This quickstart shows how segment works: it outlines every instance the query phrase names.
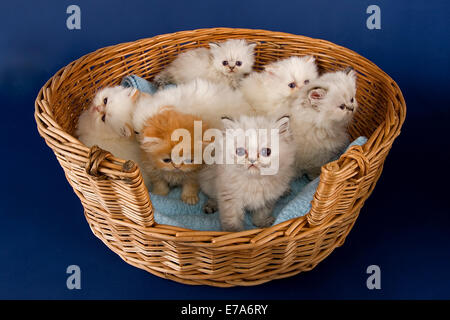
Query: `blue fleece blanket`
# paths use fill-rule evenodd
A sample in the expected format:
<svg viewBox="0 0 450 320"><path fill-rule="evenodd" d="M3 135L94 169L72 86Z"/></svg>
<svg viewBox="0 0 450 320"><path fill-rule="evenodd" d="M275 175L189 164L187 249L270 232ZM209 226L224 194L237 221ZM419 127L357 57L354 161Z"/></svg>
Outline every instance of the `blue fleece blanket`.
<svg viewBox="0 0 450 320"><path fill-rule="evenodd" d="M152 203L154 210L154 218L157 223L171 225L196 230L220 231L221 227L218 212L211 214L204 214L202 208L208 198L201 192L199 204L193 205L189 205L182 202L180 198L181 192L181 188L175 188L166 196L155 195L150 193ZM273 214L275 218L274 225L293 218L302 216L308 213L311 207L311 202L319 182L319 177L311 181L305 176L304 176L291 181L291 193L279 199L274 209ZM251 229L256 228L251 222L249 213L245 215L245 229ZM367 142L367 137L359 137L348 146L361 145Z"/></svg>
<svg viewBox="0 0 450 320"><path fill-rule="evenodd" d="M140 91L151 94L153 95L158 89L158 87L153 83L136 75L128 75L122 79L121 86L122 86L126 88L131 87L136 88ZM170 85L166 85L163 89L168 88L174 86L176 86L172 84L168 84Z"/></svg>

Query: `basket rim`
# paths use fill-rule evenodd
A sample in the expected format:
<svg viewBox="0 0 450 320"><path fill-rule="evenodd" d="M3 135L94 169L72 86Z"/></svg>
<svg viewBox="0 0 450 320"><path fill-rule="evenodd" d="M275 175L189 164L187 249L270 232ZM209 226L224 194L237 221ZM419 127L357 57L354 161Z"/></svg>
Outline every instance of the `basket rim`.
<svg viewBox="0 0 450 320"><path fill-rule="evenodd" d="M63 82L65 75L74 67L95 55L112 48L125 48L131 45L143 44L150 42L156 44L170 37L181 35L187 36L192 33L208 31L213 33L234 34L239 33L240 38L247 34L256 37L270 32L271 36L278 37L285 39L291 37L297 39L301 38L315 41L324 45L340 48L356 56L361 60L375 67L379 73L388 79L396 92L400 108L396 112L388 107L386 117L368 139L365 145L361 147L352 148L346 152L337 160L333 161L322 167L321 182L324 170L331 176L338 176L340 172L353 168L360 168L364 165L364 161L370 161L377 150L371 150L371 146L377 143L378 135L385 130L393 129L386 144L391 145L394 139L399 135L406 116L406 105L401 90L393 79L385 72L370 60L352 50L327 40L284 32L259 29L235 28L221 28L207 28L178 31L111 45L90 52L71 62L57 71L44 85L40 90L35 101L35 117L38 131L50 148L63 146L54 138L54 134L61 136L71 144L70 148L76 150L76 159L81 162L88 160L89 148L82 143L78 139L64 131L55 119L49 107L49 97ZM267 228L259 228L237 232L217 231L203 231L171 226L155 223L151 226L141 226L135 223L113 220L118 224L133 224L133 228L149 232L166 229L168 238L193 245L193 242L212 245L213 247L226 246L228 250L241 249L267 243L267 237L282 232L284 240L294 235L301 236L301 225L306 223L309 212L303 216L291 219ZM113 156L110 160L106 159L101 163L100 172L104 173L113 170L117 176L133 179L140 175L140 168L130 172L120 172L120 166L127 161ZM333 217L327 221L322 221L316 225L309 227L307 233L314 232L333 222ZM227 242L236 238L248 239L240 244L229 246ZM370 191L365 197L359 199L364 200L370 195ZM286 229L286 226L291 226L288 231L279 231ZM345 217L341 215L337 218ZM296 224L296 228L291 227Z"/></svg>

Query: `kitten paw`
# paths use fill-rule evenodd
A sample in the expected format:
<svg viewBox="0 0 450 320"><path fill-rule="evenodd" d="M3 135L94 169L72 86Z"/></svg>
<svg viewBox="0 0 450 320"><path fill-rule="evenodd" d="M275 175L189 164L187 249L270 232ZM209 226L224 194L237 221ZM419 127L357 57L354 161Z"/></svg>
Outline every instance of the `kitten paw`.
<svg viewBox="0 0 450 320"><path fill-rule="evenodd" d="M207 203L204 205L203 209L204 213L209 214L211 214L217 211L218 211L218 206L216 201L211 199L208 199Z"/></svg>
<svg viewBox="0 0 450 320"><path fill-rule="evenodd" d="M196 194L182 194L181 197L182 201L188 204L193 205L198 203L199 199L198 195Z"/></svg>
<svg viewBox="0 0 450 320"><path fill-rule="evenodd" d="M274 223L275 219L273 216L267 216L269 217L259 218L253 218L252 221L254 225L258 227L263 228L269 227Z"/></svg>
<svg viewBox="0 0 450 320"><path fill-rule="evenodd" d="M234 224L222 223L222 231L235 232L243 231L244 230L244 226L241 224Z"/></svg>
<svg viewBox="0 0 450 320"><path fill-rule="evenodd" d="M169 193L170 189L167 184L155 184L152 189L152 193L158 195L165 196Z"/></svg>

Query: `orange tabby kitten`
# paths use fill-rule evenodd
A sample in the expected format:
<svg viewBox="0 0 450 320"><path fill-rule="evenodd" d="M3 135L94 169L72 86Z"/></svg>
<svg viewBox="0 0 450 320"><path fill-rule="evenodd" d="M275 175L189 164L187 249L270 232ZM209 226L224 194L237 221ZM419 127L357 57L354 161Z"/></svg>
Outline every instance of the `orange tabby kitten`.
<svg viewBox="0 0 450 320"><path fill-rule="evenodd" d="M152 193L160 195L168 195L171 186L182 186L181 198L185 203L192 204L196 204L199 200L198 194L199 190L199 185L197 179L197 174L203 165L194 163L194 145L196 141L194 139L194 121L201 121L201 119L192 115L181 113L169 107L162 107L161 111L147 119L141 132L139 140L141 145L144 170L147 174L152 185ZM191 156L179 154L184 161L177 161L173 159L172 150L183 140L172 141L171 136L175 129L183 129L189 132L191 140L190 146ZM207 129L205 123L202 123L202 127L201 138Z"/></svg>

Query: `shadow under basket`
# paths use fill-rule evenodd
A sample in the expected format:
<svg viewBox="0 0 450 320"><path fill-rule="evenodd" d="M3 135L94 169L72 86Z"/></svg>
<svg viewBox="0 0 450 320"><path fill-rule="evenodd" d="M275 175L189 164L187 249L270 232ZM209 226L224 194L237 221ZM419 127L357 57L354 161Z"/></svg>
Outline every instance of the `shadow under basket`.
<svg viewBox="0 0 450 320"><path fill-rule="evenodd" d="M275 279L288 277L313 268L343 242L354 224L362 206L371 193L382 171L385 159L404 122L406 110L405 102L398 86L388 75L370 61L350 50L326 41L291 34L261 30L217 28L178 32L106 47L84 56L58 71L41 89L35 102L35 117L39 133L53 151L75 193L81 200L86 218L93 233L126 262L160 277L187 284L200 284L223 287L256 285ZM95 93L100 87L118 85L124 76L134 74L150 80L179 54L185 50L207 45L211 41L222 41L231 38L247 39L258 44L255 50L256 61L255 68L259 69L268 62L291 56L315 55L320 72L338 70L351 65L358 73L357 94L359 108L349 129L351 137L365 136L369 138L365 145L352 147L338 159L322 167L319 184L309 214L263 229L255 229L239 232L198 231L154 223L152 204L138 167L132 162L116 158L101 149L87 147L73 136L80 113L88 107Z"/></svg>

